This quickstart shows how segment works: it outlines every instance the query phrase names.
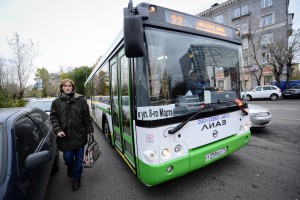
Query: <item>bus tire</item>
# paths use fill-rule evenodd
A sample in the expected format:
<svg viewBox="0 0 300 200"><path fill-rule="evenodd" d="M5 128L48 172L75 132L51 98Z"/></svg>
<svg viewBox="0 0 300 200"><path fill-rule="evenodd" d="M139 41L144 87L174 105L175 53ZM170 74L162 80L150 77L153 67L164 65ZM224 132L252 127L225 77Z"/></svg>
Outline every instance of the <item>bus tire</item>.
<svg viewBox="0 0 300 200"><path fill-rule="evenodd" d="M104 120L103 130L105 137L107 141L110 146L114 146L112 144L112 139L110 131L109 124L107 119Z"/></svg>

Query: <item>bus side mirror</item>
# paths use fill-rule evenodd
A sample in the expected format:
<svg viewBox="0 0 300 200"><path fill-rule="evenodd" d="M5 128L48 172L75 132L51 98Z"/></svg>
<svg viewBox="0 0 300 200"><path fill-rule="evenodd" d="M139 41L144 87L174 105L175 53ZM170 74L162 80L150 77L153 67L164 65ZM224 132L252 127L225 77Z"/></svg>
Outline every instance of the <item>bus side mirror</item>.
<svg viewBox="0 0 300 200"><path fill-rule="evenodd" d="M143 32L142 17L140 16L134 16L126 15L128 16L124 16L124 39L125 53L126 57L131 58L136 57L140 57L144 56L144 47Z"/></svg>

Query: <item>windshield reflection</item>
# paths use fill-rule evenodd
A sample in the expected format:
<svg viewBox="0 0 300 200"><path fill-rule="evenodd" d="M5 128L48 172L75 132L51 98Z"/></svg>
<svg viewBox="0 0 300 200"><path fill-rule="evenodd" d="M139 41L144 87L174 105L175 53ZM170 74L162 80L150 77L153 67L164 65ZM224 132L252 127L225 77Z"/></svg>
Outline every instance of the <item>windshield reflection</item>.
<svg viewBox="0 0 300 200"><path fill-rule="evenodd" d="M136 79L137 107L151 106L174 105L174 116L186 114L194 112L198 112L202 104L206 104L215 103L219 101L232 101L239 97L239 56L240 46L209 38L175 32L177 33L172 32L147 28L146 33L147 42L148 58L141 58L137 60L140 67L136 69L138 75Z"/></svg>

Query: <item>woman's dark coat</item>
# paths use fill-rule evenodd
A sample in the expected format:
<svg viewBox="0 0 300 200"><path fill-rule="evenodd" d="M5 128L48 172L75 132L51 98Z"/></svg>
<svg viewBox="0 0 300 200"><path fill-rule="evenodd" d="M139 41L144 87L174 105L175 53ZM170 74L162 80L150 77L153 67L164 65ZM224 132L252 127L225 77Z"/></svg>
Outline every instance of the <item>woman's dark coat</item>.
<svg viewBox="0 0 300 200"><path fill-rule="evenodd" d="M71 150L75 150L79 148L84 146L87 142L87 134L93 132L93 128L88 106L86 101L83 96L75 93L72 97L68 100L62 97L62 95L56 98L52 103L50 115L50 121L51 119L53 129L56 134L62 131L65 133L65 137L57 137L57 142L58 146L61 151Z"/></svg>

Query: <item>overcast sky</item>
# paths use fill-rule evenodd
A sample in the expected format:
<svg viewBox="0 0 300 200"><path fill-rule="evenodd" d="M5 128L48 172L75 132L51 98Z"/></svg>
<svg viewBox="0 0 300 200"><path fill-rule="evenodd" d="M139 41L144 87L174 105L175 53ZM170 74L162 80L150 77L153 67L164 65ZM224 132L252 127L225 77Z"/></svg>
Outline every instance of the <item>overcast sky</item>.
<svg viewBox="0 0 300 200"><path fill-rule="evenodd" d="M127 6L129 0L26 0L0 0L0 57L6 57L10 54L7 42L7 38L12 38L17 31L23 42L27 42L31 38L34 43L39 43L39 56L35 61L35 67L44 67L50 72L58 72L60 66L65 66L65 70L69 67L92 66L99 56L104 53L121 29L123 21L123 8ZM225 0L152 0L133 0L134 6L141 2L147 2L192 14L196 14L208 8L216 2L221 3ZM294 20L294 28L299 28L300 22L300 0L291 0L289 13L295 13Z"/></svg>

